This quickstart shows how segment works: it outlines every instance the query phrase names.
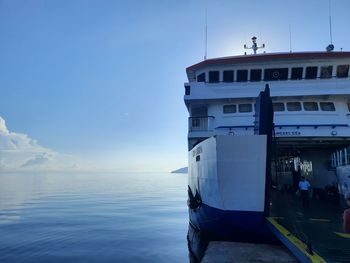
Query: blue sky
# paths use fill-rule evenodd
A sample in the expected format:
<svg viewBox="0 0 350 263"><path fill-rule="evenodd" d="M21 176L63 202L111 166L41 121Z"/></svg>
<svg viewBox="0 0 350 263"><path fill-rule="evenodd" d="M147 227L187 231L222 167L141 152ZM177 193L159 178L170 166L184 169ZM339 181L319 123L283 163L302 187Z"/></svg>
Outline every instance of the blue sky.
<svg viewBox="0 0 350 263"><path fill-rule="evenodd" d="M35 141L31 147L32 156L28 153L19 158L21 167L28 167L36 160L39 165L50 159L57 158L73 167L81 169L144 170L171 170L187 165L187 113L183 101L183 84L186 80L185 67L203 60L204 48L205 8L208 14L208 57L225 56L243 54L243 44L250 44L250 38L254 35L258 37L258 42L266 43L266 52L289 51L289 25L292 32L292 51L324 50L330 42L329 29L328 0L292 1L269 0L265 1L140 1L67 1L26 1L0 0L0 86L1 92L0 115L6 122L7 134L22 134ZM332 0L333 41L336 49L350 50L350 0ZM20 147L8 157L4 157L8 152L0 143L0 153L3 157L0 167L6 167L8 161L22 151ZM35 152L35 144L47 150Z"/></svg>

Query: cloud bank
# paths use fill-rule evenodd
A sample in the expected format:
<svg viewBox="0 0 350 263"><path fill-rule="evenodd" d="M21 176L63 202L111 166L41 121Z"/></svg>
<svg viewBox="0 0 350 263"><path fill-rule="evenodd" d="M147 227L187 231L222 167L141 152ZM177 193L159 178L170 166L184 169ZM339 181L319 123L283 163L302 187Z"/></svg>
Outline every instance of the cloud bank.
<svg viewBox="0 0 350 263"><path fill-rule="evenodd" d="M71 156L58 153L42 146L35 140L29 137L28 135L9 131L4 120L0 115L0 171L15 171L60 170L70 170L78 168L77 164L73 162Z"/></svg>

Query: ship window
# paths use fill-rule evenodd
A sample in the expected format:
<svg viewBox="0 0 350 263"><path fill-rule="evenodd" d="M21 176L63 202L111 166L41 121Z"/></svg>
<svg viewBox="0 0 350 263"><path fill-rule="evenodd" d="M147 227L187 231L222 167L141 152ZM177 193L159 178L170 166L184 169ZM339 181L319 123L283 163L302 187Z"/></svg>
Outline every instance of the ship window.
<svg viewBox="0 0 350 263"><path fill-rule="evenodd" d="M197 75L197 82L205 82L205 73L200 73L202 74Z"/></svg>
<svg viewBox="0 0 350 263"><path fill-rule="evenodd" d="M251 69L250 72L250 81L261 81L261 76L262 70L260 69Z"/></svg>
<svg viewBox="0 0 350 263"><path fill-rule="evenodd" d="M237 109L236 105L224 105L223 108L223 113L227 114L230 113L236 113Z"/></svg>
<svg viewBox="0 0 350 263"><path fill-rule="evenodd" d="M321 69L321 73L320 78L324 79L327 78L331 78L332 76L332 74L333 66L329 65L331 66L322 66Z"/></svg>
<svg viewBox="0 0 350 263"><path fill-rule="evenodd" d="M185 95L190 95L190 86L185 85Z"/></svg>
<svg viewBox="0 0 350 263"><path fill-rule="evenodd" d="M320 107L322 111L335 111L335 108L334 103L330 102L320 102Z"/></svg>
<svg viewBox="0 0 350 263"><path fill-rule="evenodd" d="M287 110L290 111L301 111L301 106L300 102L287 102Z"/></svg>
<svg viewBox="0 0 350 263"><path fill-rule="evenodd" d="M318 106L317 102L304 102L303 104L305 112L306 111L318 111Z"/></svg>
<svg viewBox="0 0 350 263"><path fill-rule="evenodd" d="M208 111L207 107L200 107L196 106L198 107L191 108L191 116L194 117L201 117L208 116Z"/></svg>
<svg viewBox="0 0 350 263"><path fill-rule="evenodd" d="M317 77L317 69L319 68L315 67L306 67L306 74L305 79L316 79Z"/></svg>
<svg viewBox="0 0 350 263"><path fill-rule="evenodd" d="M302 67L298 67L296 68L292 68L291 77L292 80L298 80L302 79L303 72L303 68Z"/></svg>
<svg viewBox="0 0 350 263"><path fill-rule="evenodd" d="M286 111L285 110L285 108L284 103L273 103L273 108L274 112Z"/></svg>
<svg viewBox="0 0 350 263"><path fill-rule="evenodd" d="M252 112L252 104L239 104L239 112L243 113L246 112Z"/></svg>
<svg viewBox="0 0 350 263"><path fill-rule="evenodd" d="M234 71L232 70L227 70L223 71L223 81L226 82L233 82L234 80Z"/></svg>
<svg viewBox="0 0 350 263"><path fill-rule="evenodd" d="M264 80L266 81L281 80L287 80L288 78L288 68L275 68L273 69L265 69L265 76Z"/></svg>
<svg viewBox="0 0 350 263"><path fill-rule="evenodd" d="M348 77L349 69L349 65L339 65L337 68L337 77L340 78L344 78Z"/></svg>
<svg viewBox="0 0 350 263"><path fill-rule="evenodd" d="M219 82L219 71L210 71L209 74L209 83L215 83Z"/></svg>
<svg viewBox="0 0 350 263"><path fill-rule="evenodd" d="M237 70L237 82L246 82L248 79L248 71L246 70Z"/></svg>

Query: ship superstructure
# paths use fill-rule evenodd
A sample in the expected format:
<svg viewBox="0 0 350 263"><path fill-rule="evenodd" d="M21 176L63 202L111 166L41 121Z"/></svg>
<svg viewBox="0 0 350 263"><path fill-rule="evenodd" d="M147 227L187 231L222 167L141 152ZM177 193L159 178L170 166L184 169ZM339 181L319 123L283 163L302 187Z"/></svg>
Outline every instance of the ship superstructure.
<svg viewBox="0 0 350 263"><path fill-rule="evenodd" d="M350 133L349 127L350 88L349 68L350 62L350 52L310 52L306 53L289 53L249 55L205 60L186 69L189 82L185 84L185 102L190 114L188 139L190 149L201 140L217 134L248 134L253 132L254 112L254 100L264 88L264 83L269 83L275 114L276 135L288 144L288 140L297 141L308 141L311 145L314 140L322 139L331 142L348 140Z"/></svg>
<svg viewBox="0 0 350 263"><path fill-rule="evenodd" d="M271 180L273 185L293 190L301 176L306 176L311 183L316 192L339 183L332 158L337 150L347 147L350 143L350 77L349 72L350 52L327 52L268 53L208 59L186 68L188 81L185 85L185 94L184 98L189 114L188 146L189 154L189 186L190 198L210 211L202 211L196 206L190 210L190 221L198 228L210 227L221 222L218 218L230 217L230 221L234 223L234 218L248 222L252 217L266 215L266 204L271 201L264 199L263 191L269 191L265 186L266 181L258 171L265 169L264 163L253 154L257 151L262 157L264 141L259 139L253 144L256 99L267 83L269 84L274 113L274 131L275 141ZM233 234L244 225L236 221L237 227L231 229ZM238 178L245 178L246 169L248 182ZM251 195L252 190L260 193ZM255 172L251 165L259 169ZM241 189L237 196L233 193Z"/></svg>

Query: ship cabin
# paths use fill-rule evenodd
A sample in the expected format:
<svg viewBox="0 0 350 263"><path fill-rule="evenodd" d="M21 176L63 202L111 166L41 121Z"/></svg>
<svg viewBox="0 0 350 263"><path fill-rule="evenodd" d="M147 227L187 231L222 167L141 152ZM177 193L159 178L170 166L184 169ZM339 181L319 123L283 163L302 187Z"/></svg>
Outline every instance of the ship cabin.
<svg viewBox="0 0 350 263"><path fill-rule="evenodd" d="M189 150L205 139L215 135L231 135L236 136L254 133L255 99L268 83L274 108L275 139L272 181L280 187L295 190L295 174L307 177L313 187L315 193L324 194L325 189L338 186L334 154L350 145L350 52L295 52L289 53L257 54L208 59L186 68L188 82L184 84L185 90L184 100L189 112L188 127L188 146Z"/></svg>

